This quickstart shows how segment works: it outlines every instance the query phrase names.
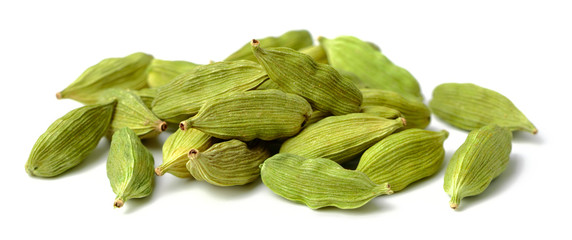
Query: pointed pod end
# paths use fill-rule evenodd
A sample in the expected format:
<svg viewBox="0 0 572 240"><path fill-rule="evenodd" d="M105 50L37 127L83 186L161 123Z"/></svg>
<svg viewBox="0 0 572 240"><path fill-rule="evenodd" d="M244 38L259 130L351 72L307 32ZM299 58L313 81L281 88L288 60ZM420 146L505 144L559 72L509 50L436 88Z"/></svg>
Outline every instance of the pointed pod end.
<svg viewBox="0 0 572 240"><path fill-rule="evenodd" d="M536 135L538 132L538 131L535 127L532 132L532 134Z"/></svg>
<svg viewBox="0 0 572 240"><path fill-rule="evenodd" d="M387 190L386 189L386 194L389 195L393 194L394 192L395 191L391 190L391 185L388 183L386 183L385 186Z"/></svg>
<svg viewBox="0 0 572 240"><path fill-rule="evenodd" d="M450 203L450 207L455 210L458 208L458 204L456 203Z"/></svg>
<svg viewBox="0 0 572 240"><path fill-rule="evenodd" d="M260 43L260 41L255 39L252 39L250 43L252 45L250 46L257 47L258 47Z"/></svg>
<svg viewBox="0 0 572 240"><path fill-rule="evenodd" d="M156 175L159 176L160 176L164 175L164 172L163 172L161 167L157 167L156 169L155 167L155 171L154 169Z"/></svg>
<svg viewBox="0 0 572 240"><path fill-rule="evenodd" d="M195 158L196 156L199 152L197 149L191 149L188 154L189 159Z"/></svg>
<svg viewBox="0 0 572 240"><path fill-rule="evenodd" d="M189 127L189 123L188 125L187 121L182 121L184 122L180 122L179 127L182 131L184 131L188 129Z"/></svg>
<svg viewBox="0 0 572 240"><path fill-rule="evenodd" d="M168 125L167 124L165 121L162 121L159 126L160 127L160 131L162 132L166 130L167 130Z"/></svg>
<svg viewBox="0 0 572 240"><path fill-rule="evenodd" d="M120 199L116 199L114 202L114 208L121 208L124 204L123 200Z"/></svg>
<svg viewBox="0 0 572 240"><path fill-rule="evenodd" d="M57 92L56 94L56 98L59 100L60 99L62 99L62 95L61 92Z"/></svg>
<svg viewBox="0 0 572 240"><path fill-rule="evenodd" d="M405 118L400 118L403 124L403 126L407 126L407 122Z"/></svg>

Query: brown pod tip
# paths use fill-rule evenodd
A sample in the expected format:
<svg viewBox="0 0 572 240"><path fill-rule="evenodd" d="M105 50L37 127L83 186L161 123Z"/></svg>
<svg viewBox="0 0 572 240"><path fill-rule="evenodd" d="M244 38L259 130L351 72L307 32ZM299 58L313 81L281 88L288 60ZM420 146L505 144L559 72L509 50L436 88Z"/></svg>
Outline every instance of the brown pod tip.
<svg viewBox="0 0 572 240"><path fill-rule="evenodd" d="M56 94L56 98L59 100L60 99L62 99L62 95L61 92L57 92Z"/></svg>
<svg viewBox="0 0 572 240"><path fill-rule="evenodd" d="M401 118L401 120L403 124L403 126L406 126L407 124L407 122L405 118Z"/></svg>
<svg viewBox="0 0 572 240"><path fill-rule="evenodd" d="M161 168L160 167L156 167L158 168L155 168L155 172L157 176L161 176L164 175L164 174Z"/></svg>
<svg viewBox="0 0 572 240"><path fill-rule="evenodd" d="M179 127L182 131L184 131L188 129L188 123L187 125L186 121L182 121L184 122L180 122Z"/></svg>
<svg viewBox="0 0 572 240"><path fill-rule="evenodd" d="M532 134L537 134L538 132L538 131L535 127L532 132Z"/></svg>
<svg viewBox="0 0 572 240"><path fill-rule="evenodd" d="M116 199L114 202L114 207L117 208L121 208L124 204L123 200L119 199Z"/></svg>
<svg viewBox="0 0 572 240"><path fill-rule="evenodd" d="M450 207L455 210L458 208L458 204L454 203L452 203L451 202Z"/></svg>
<svg viewBox="0 0 572 240"><path fill-rule="evenodd" d="M167 128L167 124L164 120L162 123L161 121L160 128L161 132L166 130Z"/></svg>
<svg viewBox="0 0 572 240"><path fill-rule="evenodd" d="M195 157L199 152L197 149L191 149L188 154L188 157L191 158Z"/></svg>
<svg viewBox="0 0 572 240"><path fill-rule="evenodd" d="M261 42L255 39L252 39L251 44L252 46L257 47L259 46L260 43Z"/></svg>

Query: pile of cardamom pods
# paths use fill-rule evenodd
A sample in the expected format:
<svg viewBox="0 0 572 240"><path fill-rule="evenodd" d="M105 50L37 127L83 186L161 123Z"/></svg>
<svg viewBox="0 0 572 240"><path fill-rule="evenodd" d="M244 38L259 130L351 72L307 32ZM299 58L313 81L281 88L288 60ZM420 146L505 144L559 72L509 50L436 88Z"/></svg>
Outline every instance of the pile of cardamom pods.
<svg viewBox="0 0 572 240"><path fill-rule="evenodd" d="M82 162L94 149L105 135L111 142L107 162L107 175L116 197L114 207L122 207L128 199L145 197L152 193L155 177L168 173L180 178L191 178L224 187L251 183L260 177L263 183L276 194L314 209L330 206L346 209L358 208L377 196L401 191L413 182L435 175L442 167L444 156L443 144L448 136L446 129L438 132L426 130L432 113L452 126L470 131L465 142L452 156L445 173L444 191L451 196L450 207L457 208L462 198L479 194L485 190L491 181L506 169L511 150L512 132L517 130L537 133L536 127L506 97L494 91L472 84L446 83L435 88L430 103L425 105L418 81L407 70L392 63L375 44L350 36L342 36L332 39L320 37L317 45L307 30L295 30L279 36L253 40L222 61L202 65L184 61L159 60L146 53L135 53L125 57L105 59L89 68L75 81L56 95L58 99L72 99L86 105L71 111L54 122L39 138L33 147L26 165L26 173L40 178L58 176ZM166 139L162 149L162 163L156 168L152 155L140 140L155 137L167 130L167 123L180 127Z"/></svg>

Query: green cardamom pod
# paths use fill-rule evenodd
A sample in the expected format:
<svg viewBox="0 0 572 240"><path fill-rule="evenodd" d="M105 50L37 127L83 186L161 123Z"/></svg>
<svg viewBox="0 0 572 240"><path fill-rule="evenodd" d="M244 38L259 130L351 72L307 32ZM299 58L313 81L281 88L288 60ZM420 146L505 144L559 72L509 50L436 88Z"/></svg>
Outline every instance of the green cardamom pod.
<svg viewBox="0 0 572 240"><path fill-rule="evenodd" d="M334 69L330 65L317 63L309 56L289 48L282 48L264 49L260 46L260 42L254 39L251 43L254 54L267 73L271 80L277 83L283 91L296 94L302 96L311 104L314 109L327 112L331 112L334 115L342 115L359 112L362 99L361 93L357 87L347 79L343 77Z"/></svg>
<svg viewBox="0 0 572 240"><path fill-rule="evenodd" d="M255 144L249 147L245 142L234 139L228 141L214 144L204 152L194 149L189 152L188 159L186 166L188 170L196 180L204 180L211 184L219 186L228 186L243 185L252 182L258 178L260 174L260 170L259 165L265 160L270 157L270 152L260 144Z"/></svg>
<svg viewBox="0 0 572 240"><path fill-rule="evenodd" d="M155 88L164 85L168 83L176 77L181 74L187 72L200 65L191 62L183 61L170 61L157 59L153 59L153 61L151 62L147 80L149 87Z"/></svg>
<svg viewBox="0 0 572 240"><path fill-rule="evenodd" d="M135 90L147 87L147 78L148 68L154 56L138 52L122 58L108 58L89 68L84 72L72 83L62 91L57 93L56 96L59 99L66 98L73 99L84 104L93 104L98 102L101 91L110 88L114 88L131 89Z"/></svg>
<svg viewBox="0 0 572 240"><path fill-rule="evenodd" d="M102 104L88 105L72 110L51 124L48 128L38 139L33 147L25 167L28 174L32 176L47 177L53 177L61 174L82 162L96 147L108 129L110 124L116 102Z"/></svg>
<svg viewBox="0 0 572 240"><path fill-rule="evenodd" d="M481 193L487 188L491 181L502 173L507 167L511 150L512 133L507 129L494 124L485 126L479 129L471 131L465 141L457 150L453 155L447 167L444 179L444 190L451 196L450 207L456 209L460 204L460 200L465 197L477 195Z"/></svg>
<svg viewBox="0 0 572 240"><path fill-rule="evenodd" d="M284 154L280 153L268 158L261 166L261 177L264 184L275 193L289 200L302 203L313 209L332 206L342 209L352 209L360 207L379 195L388 194L392 193L389 184L378 185L371 181L365 174L358 171L344 169L337 163L328 159L322 158L307 159L293 154Z"/></svg>
<svg viewBox="0 0 572 240"><path fill-rule="evenodd" d="M143 102L148 109L151 109L153 100L154 100L157 95L157 89L155 88L142 88L144 89L136 90L132 90L132 92L136 94Z"/></svg>
<svg viewBox="0 0 572 240"><path fill-rule="evenodd" d="M503 127L507 127L510 131L526 131L535 134L537 133L537 129L526 117L509 99L498 92L468 83L464 84L458 83L448 83L437 86L433 91L433 97L428 105L437 117L454 126L466 130L474 130L493 123Z"/></svg>
<svg viewBox="0 0 572 240"><path fill-rule="evenodd" d="M270 79L268 79L265 81L256 88L256 90L276 89L280 90L280 89L279 85Z"/></svg>
<svg viewBox="0 0 572 240"><path fill-rule="evenodd" d="M425 104L419 101L409 100L406 98L395 92L377 89L360 89L363 96L363 100L362 107L369 106L385 106L396 110L403 114L404 118L407 119L407 124L406 128L419 128L423 129L429 125L431 116L431 112Z"/></svg>
<svg viewBox="0 0 572 240"><path fill-rule="evenodd" d="M280 153L292 153L307 158L325 158L330 159L338 163L343 163L354 158L379 141L405 125L405 118L389 119L363 113L356 113L339 116L330 116L304 128L300 133L284 142L280 149Z"/></svg>
<svg viewBox="0 0 572 240"><path fill-rule="evenodd" d="M332 116L331 113L317 110L313 111L305 126L306 127L319 121L327 117Z"/></svg>
<svg viewBox="0 0 572 240"><path fill-rule="evenodd" d="M151 194L154 184L154 173L153 175L154 161L153 156L145 146L141 142L137 135L130 129L126 127L115 132L112 138L106 167L107 169L107 175L114 193L116 194L116 198L114 202L114 207L121 208L127 200L134 198L142 198Z"/></svg>
<svg viewBox="0 0 572 240"><path fill-rule="evenodd" d="M196 115L180 123L180 128L183 130L194 128L220 139L238 139L242 141L250 141L256 138L264 140L272 140L280 138L293 136L298 133L310 117L312 110L310 104L300 96L283 92L279 90L271 89L266 90L255 90L241 93L237 93L224 97L220 97L205 103Z"/></svg>
<svg viewBox="0 0 572 240"><path fill-rule="evenodd" d="M326 53L321 45L312 45L314 46L309 46L298 50L300 51L300 52L308 55L312 57L317 63L328 64L328 60L326 54Z"/></svg>
<svg viewBox="0 0 572 240"><path fill-rule="evenodd" d="M292 30L294 31L289 31L278 37L267 37L260 40L264 42L262 47L286 47L291 48L296 50L310 46L313 44L313 39L310 33L306 30ZM243 47L238 50L225 59L225 61L236 60L248 60L256 62L257 61L253 54L249 43L246 43Z"/></svg>
<svg viewBox="0 0 572 240"><path fill-rule="evenodd" d="M374 183L381 184L387 182L391 184L391 188L395 192L402 190L411 183L432 175L438 172L441 167L445 154L443 146L444 141L448 136L448 132L444 130L436 132L419 129L409 129L393 134L383 139L365 151L361 157L356 170L365 173Z"/></svg>
<svg viewBox="0 0 572 240"><path fill-rule="evenodd" d="M374 105L370 105L368 106L362 106L361 109L361 113L365 113L389 119L395 119L401 117L405 117L399 111L389 107L383 106ZM409 121L407 123L409 126Z"/></svg>
<svg viewBox="0 0 572 240"><path fill-rule="evenodd" d="M177 123L186 119L196 114L204 103L208 100L238 92L243 92L254 89L269 78L263 68L255 62L244 60L237 61L232 61L218 62L200 66L178 76L169 83L158 88L158 92L153 104L152 110L158 117L167 121Z"/></svg>
<svg viewBox="0 0 572 240"><path fill-rule="evenodd" d="M177 131L168 137L164 143L162 148L163 158L162 164L155 168L155 173L159 176L169 173L180 178L190 178L192 177L186 166L188 160L188 152L195 148L198 151L205 151L216 142L216 139L207 134L195 129L191 129L184 131L177 129Z"/></svg>
<svg viewBox="0 0 572 240"><path fill-rule="evenodd" d="M333 39L329 39L322 37L318 39L326 52L329 64L336 69L340 71L350 72L354 74L367 86L371 88L387 90L396 92L409 99L419 101L424 101L422 96L419 84L415 78L406 70L398 66L393 63L377 49L376 49L369 43L352 36L341 36Z"/></svg>

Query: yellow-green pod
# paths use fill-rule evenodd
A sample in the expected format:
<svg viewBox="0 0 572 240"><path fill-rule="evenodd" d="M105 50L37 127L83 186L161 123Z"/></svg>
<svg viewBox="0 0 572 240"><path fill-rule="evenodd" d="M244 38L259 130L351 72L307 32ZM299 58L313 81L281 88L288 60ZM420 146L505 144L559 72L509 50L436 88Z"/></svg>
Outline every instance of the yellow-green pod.
<svg viewBox="0 0 572 240"><path fill-rule="evenodd" d="M441 167L444 157L445 152L443 146L444 141L448 136L448 132L444 130L439 132L430 131L419 129L409 129L393 134L383 139L364 152L360 159L356 170L364 173L374 182L378 184L389 183L394 192L400 191L410 184L421 179L435 174Z"/></svg>
<svg viewBox="0 0 572 240"><path fill-rule="evenodd" d="M154 162L153 156L143 144L136 134L130 129L126 127L115 132L112 138L106 167L107 169L107 175L114 193L117 194L114 203L114 207L121 208L127 200L134 198L142 198L151 194L154 186L154 176L153 172Z"/></svg>
<svg viewBox="0 0 572 240"><path fill-rule="evenodd" d="M278 37L267 37L260 40L264 42L262 47L286 47L291 48L296 50L310 46L313 44L313 39L310 33L306 30L293 30L289 31ZM236 60L248 60L256 62L257 61L252 52L250 48L250 44L246 43L245 45L235 52L226 58L225 61Z"/></svg>
<svg viewBox="0 0 572 240"><path fill-rule="evenodd" d="M368 106L362 106L361 109L361 113L365 113L389 119L395 119L401 117L405 117L399 111L389 107L384 106L370 105ZM409 121L407 124L409 125Z"/></svg>
<svg viewBox="0 0 572 240"><path fill-rule="evenodd" d="M526 117L509 99L498 92L468 83L464 84L458 83L446 83L438 86L434 89L432 98L429 105L436 116L448 123L456 127L466 130L474 130L490 124L496 124L500 126L505 127L512 131L526 131L535 134L537 133L537 129Z"/></svg>
<svg viewBox="0 0 572 240"><path fill-rule="evenodd" d="M55 96L59 99L66 98L73 99L84 104L93 104L98 102L101 92L106 89L111 88L131 89L135 90L147 87L147 78L148 68L154 56L139 52L121 58L108 58L89 68L84 72L72 83Z"/></svg>
<svg viewBox="0 0 572 240"><path fill-rule="evenodd" d="M188 154L193 148L201 152L206 150L216 142L216 139L207 134L195 129L191 129L184 131L177 129L177 131L168 137L164 143L162 149L163 157L162 164L155 168L155 173L159 176L169 173L180 178L190 178L192 177L189 171L187 170L186 165L188 161Z"/></svg>
<svg viewBox="0 0 572 240"><path fill-rule="evenodd" d="M328 64L328 60L326 54L326 53L321 45L312 45L314 46L309 46L298 50L300 51L300 52L308 55L312 57L317 63Z"/></svg>
<svg viewBox="0 0 572 240"><path fill-rule="evenodd" d="M38 139L32 149L25 167L28 174L32 176L45 177L53 177L61 174L82 162L96 147L104 135L107 131L110 124L116 102L112 102L103 104L88 105L72 110L51 124L48 128Z"/></svg>
<svg viewBox="0 0 572 240"><path fill-rule="evenodd" d="M155 88L142 88L144 89L136 90L132 90L132 92L136 94L144 103L147 108L150 109L151 109L153 100L154 100L157 94L157 89Z"/></svg>
<svg viewBox="0 0 572 240"><path fill-rule="evenodd" d="M183 73L187 72L200 65L191 62L185 61L170 61L157 59L153 59L151 63L147 79L148 85L152 88L159 87L168 83L172 80L177 76Z"/></svg>
<svg viewBox="0 0 572 240"><path fill-rule="evenodd" d="M344 169L338 164L331 160L323 158L317 158L309 159L292 154L285 154L281 153L268 158L261 166L261 177L264 184L275 193L289 200L302 203L313 209L332 206L342 209L350 209L359 208L374 198L380 195L392 193L389 184L378 185L373 182L364 174L358 171Z"/></svg>
<svg viewBox="0 0 572 240"><path fill-rule="evenodd" d="M431 112L425 104L419 101L410 100L395 92L377 89L360 89L363 96L362 108L369 106L385 106L396 110L403 114L404 118L407 119L407 124L406 128L424 128L429 125L431 117Z"/></svg>
<svg viewBox="0 0 572 240"><path fill-rule="evenodd" d="M453 155L447 167L444 178L444 190L451 196L450 207L456 209L460 204L461 199L465 197L477 195L481 193L487 188L491 181L502 173L507 167L512 146L512 133L506 128L494 124L485 126L479 129L471 131L464 142Z"/></svg>

